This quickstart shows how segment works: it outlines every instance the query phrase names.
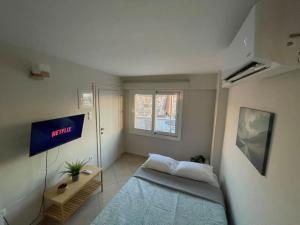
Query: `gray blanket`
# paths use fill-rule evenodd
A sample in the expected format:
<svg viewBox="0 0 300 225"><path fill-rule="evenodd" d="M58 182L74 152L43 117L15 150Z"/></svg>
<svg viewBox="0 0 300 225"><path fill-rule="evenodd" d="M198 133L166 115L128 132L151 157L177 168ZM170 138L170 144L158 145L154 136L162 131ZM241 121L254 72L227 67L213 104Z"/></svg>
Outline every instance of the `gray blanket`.
<svg viewBox="0 0 300 225"><path fill-rule="evenodd" d="M220 189L211 185L207 183L193 180L179 177L159 172L154 170L141 167L135 172L134 177L140 178L169 188L199 197L203 198L210 201L220 204L225 207L223 195Z"/></svg>
<svg viewBox="0 0 300 225"><path fill-rule="evenodd" d="M91 225L227 225L226 214L223 206L219 204L206 199L189 194L137 177L131 177L118 193L95 219Z"/></svg>

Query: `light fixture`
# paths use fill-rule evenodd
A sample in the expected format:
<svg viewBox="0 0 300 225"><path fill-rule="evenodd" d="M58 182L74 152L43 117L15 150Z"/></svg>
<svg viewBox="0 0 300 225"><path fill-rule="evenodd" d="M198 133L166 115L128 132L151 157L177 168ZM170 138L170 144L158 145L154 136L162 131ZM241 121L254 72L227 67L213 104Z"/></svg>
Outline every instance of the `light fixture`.
<svg viewBox="0 0 300 225"><path fill-rule="evenodd" d="M50 76L50 66L45 64L33 64L31 70L31 77L34 78L40 78L38 79L49 78Z"/></svg>

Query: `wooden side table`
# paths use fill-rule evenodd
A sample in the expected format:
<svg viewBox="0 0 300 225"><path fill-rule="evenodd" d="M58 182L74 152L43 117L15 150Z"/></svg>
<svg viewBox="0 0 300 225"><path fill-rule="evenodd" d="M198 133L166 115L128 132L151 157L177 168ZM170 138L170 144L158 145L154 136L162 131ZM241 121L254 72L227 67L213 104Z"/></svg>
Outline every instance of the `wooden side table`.
<svg viewBox="0 0 300 225"><path fill-rule="evenodd" d="M101 185L101 193L103 190L103 178L102 169L91 165L87 165L82 169L87 169L92 171L93 173L89 175L81 173L78 181L72 182L70 177L66 178L58 184L50 188L45 192L44 197L46 201L52 204L50 207L45 210L44 215L63 223L73 214L74 214L76 210L82 206L95 190L97 190ZM62 183L68 183L67 189L64 193L60 194L57 193L57 187ZM101 178L100 182L97 178L99 174Z"/></svg>

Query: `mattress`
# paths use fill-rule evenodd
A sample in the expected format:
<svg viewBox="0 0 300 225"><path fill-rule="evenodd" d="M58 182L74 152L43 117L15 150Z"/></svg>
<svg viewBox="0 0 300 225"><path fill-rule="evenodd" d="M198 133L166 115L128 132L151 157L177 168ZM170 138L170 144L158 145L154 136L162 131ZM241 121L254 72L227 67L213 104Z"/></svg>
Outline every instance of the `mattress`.
<svg viewBox="0 0 300 225"><path fill-rule="evenodd" d="M91 225L227 225L225 210L222 198L218 194L218 190L212 186L212 191L202 182L193 181L186 186L177 184L177 178L175 178L175 183L162 178L167 175L152 171L147 171L142 169L137 172L121 189L118 193L102 211L96 218ZM193 183L197 186L205 185L200 192L197 188L189 190ZM170 176L170 180L175 176ZM181 180L180 183L186 183ZM218 196L214 196L214 192Z"/></svg>

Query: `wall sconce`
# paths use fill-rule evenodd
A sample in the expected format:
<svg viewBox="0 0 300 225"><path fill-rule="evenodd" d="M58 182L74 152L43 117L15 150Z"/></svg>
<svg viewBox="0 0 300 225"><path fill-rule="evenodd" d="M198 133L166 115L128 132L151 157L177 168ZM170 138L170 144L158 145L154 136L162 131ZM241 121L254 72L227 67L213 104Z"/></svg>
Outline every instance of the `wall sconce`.
<svg viewBox="0 0 300 225"><path fill-rule="evenodd" d="M45 64L36 64L32 65L30 77L32 78L36 78L40 79L49 78L50 76L50 66Z"/></svg>

